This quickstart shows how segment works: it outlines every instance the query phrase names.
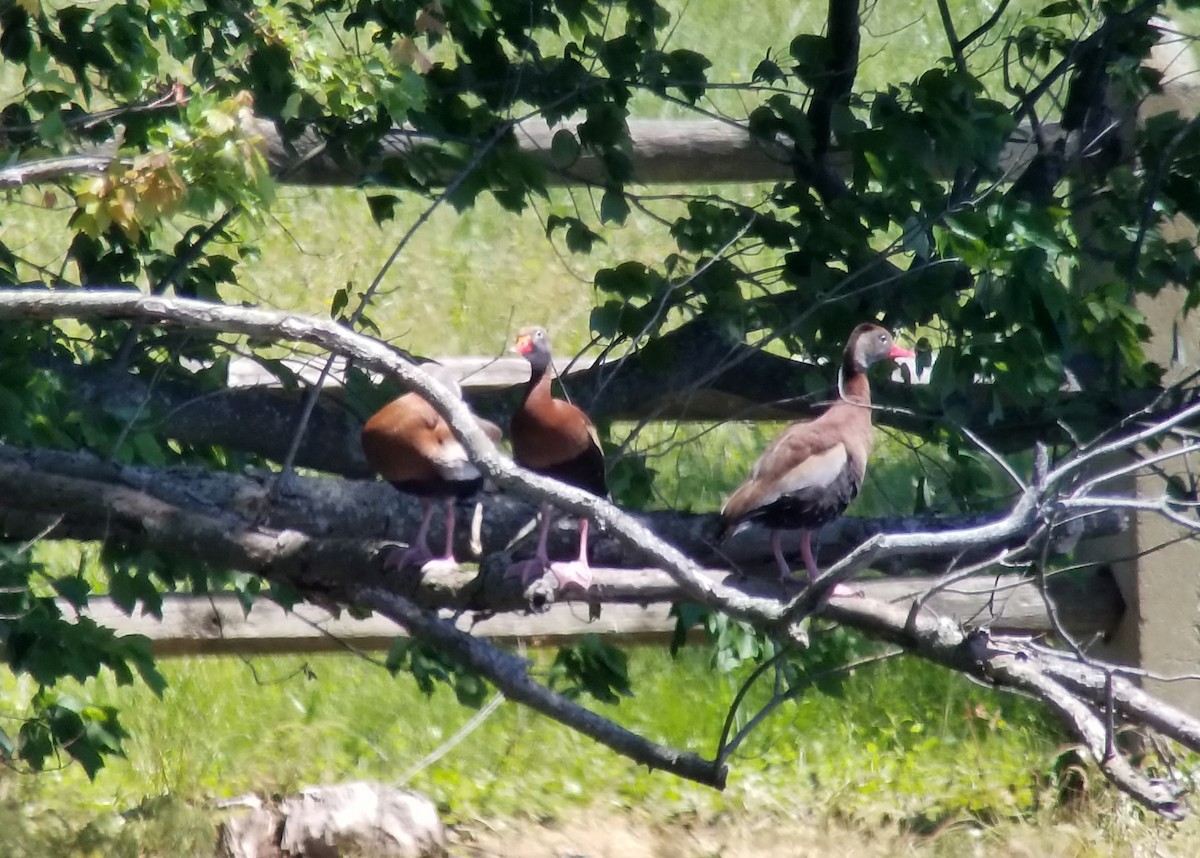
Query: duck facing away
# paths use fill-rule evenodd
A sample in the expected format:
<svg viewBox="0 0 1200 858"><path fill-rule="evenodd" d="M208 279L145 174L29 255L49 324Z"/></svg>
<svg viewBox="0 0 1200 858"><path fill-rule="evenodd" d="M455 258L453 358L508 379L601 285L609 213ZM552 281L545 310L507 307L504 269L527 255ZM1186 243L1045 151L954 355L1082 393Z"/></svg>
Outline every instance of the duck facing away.
<svg viewBox="0 0 1200 858"><path fill-rule="evenodd" d="M483 475L471 461L446 422L427 400L417 393L411 391L386 404L365 423L361 436L362 449L372 469L401 492L417 496L423 508L420 526L409 547L385 561L387 568L398 569L414 566L428 572L434 568L458 568L453 554L454 500L472 497L483 484ZM436 499L444 501L446 534L443 553L437 557L428 548L427 539ZM426 370L460 397L461 391L456 381L440 367L426 366ZM496 443L501 439L501 429L489 421L476 418L484 432Z"/></svg>
<svg viewBox="0 0 1200 858"><path fill-rule="evenodd" d="M602 497L607 497L603 452L596 429L586 414L576 406L551 395L551 349L549 337L542 327L524 327L518 332L512 350L530 362L531 372L521 404L512 417L510 435L515 461L522 467L570 484ZM548 561L547 540L552 513L550 504L542 504L539 536L534 558L514 565L508 570L508 576L520 576L523 585L543 575L548 570L554 573L560 588L573 583L585 589L590 586L592 577L587 557L588 519L581 517L579 527L579 552L577 560L566 563Z"/></svg>
<svg viewBox="0 0 1200 858"><path fill-rule="evenodd" d="M811 532L838 517L858 492L862 484L873 443L872 413L867 369L883 359L914 356L912 352L895 344L889 332L877 325L865 322L853 329L846 346L839 376L839 399L814 421L793 423L769 444L753 467L749 478L731 494L721 510L721 540L749 522L758 522L772 530L772 547L782 580L789 580L792 573L782 553L781 530L801 530L801 553L811 580L820 574L811 550Z"/></svg>

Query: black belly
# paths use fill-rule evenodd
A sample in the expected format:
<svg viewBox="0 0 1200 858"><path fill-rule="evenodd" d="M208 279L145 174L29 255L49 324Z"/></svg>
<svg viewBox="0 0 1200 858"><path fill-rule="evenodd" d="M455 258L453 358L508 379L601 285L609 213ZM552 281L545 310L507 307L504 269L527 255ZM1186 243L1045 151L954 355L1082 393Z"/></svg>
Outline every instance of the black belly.
<svg viewBox="0 0 1200 858"><path fill-rule="evenodd" d="M759 522L772 529L816 529L838 517L857 494L859 489L859 483L850 467L842 469L834 483L820 487L812 487L783 495L771 503L757 509L742 519Z"/></svg>
<svg viewBox="0 0 1200 858"><path fill-rule="evenodd" d="M483 485L483 476L467 480L450 480L440 479L391 481L391 484L400 491L421 497L434 498L468 498L475 494Z"/></svg>
<svg viewBox="0 0 1200 858"><path fill-rule="evenodd" d="M549 466L531 469L539 473L580 488L601 497L607 497L608 493L607 489L603 453L598 449L590 445L583 453L570 460ZM517 464L522 464L518 457Z"/></svg>

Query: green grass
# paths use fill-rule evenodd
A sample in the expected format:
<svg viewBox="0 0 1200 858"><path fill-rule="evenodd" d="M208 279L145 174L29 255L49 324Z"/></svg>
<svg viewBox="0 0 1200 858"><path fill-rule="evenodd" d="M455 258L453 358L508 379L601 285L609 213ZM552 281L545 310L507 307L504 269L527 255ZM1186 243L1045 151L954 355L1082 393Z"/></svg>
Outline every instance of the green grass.
<svg viewBox="0 0 1200 858"><path fill-rule="evenodd" d="M912 659L860 669L837 696L814 691L768 720L735 758L728 791L719 794L639 767L512 703L501 706L462 746L413 776L410 785L433 796L451 821L617 808L665 819L691 813L809 815L882 829L886 821L1006 819L980 836L935 841L928 854L1003 854L1011 829L1030 839L1045 776L1061 739L1039 710ZM118 688L106 677L88 685L86 697L119 706L131 735L127 759L115 760L92 783L74 766L33 776L0 769L0 855L211 855L212 821L206 802L247 791L284 792L309 783L365 778L393 781L438 747L473 715L443 690L426 701L406 679L346 656L254 660L253 666L231 657L164 662L169 687L161 703L142 687ZM561 358L587 343L594 270L627 259L658 260L668 251L661 226L636 213L589 256L574 256L545 240L544 223L550 213L594 213L599 201L587 190L558 190L517 218L488 200L463 215L441 208L409 244L386 279L374 317L388 339L425 355L501 353L518 325L533 321L550 326ZM361 190L284 188L267 222L240 227L257 254L225 298L324 315L334 290L350 283L361 292L428 201L404 199L393 223L374 225ZM630 656L636 697L599 711L654 738L709 754L738 679L711 670L708 653L695 648L674 662L654 648ZM638 445L657 471L656 506L714 510L778 426L733 424L716 427L658 425L642 433ZM677 6L680 24L669 46L714 50L713 83L746 82L766 48L785 57L791 33L811 25L821 6L778 2L747 7L695 1ZM914 4L877 4L864 42L861 81L868 87L911 79L929 56L943 51L937 16ZM899 442L883 446L854 514L878 514L911 510L916 464ZM29 259L56 271L61 262L45 238L63 227L65 211L46 211L39 195L6 212L4 239ZM1080 820L1088 846L1057 854L1104 855L1107 844L1130 842L1144 830L1125 816L1105 815ZM753 105L730 91L716 91L704 108L742 118ZM683 109L638 97L638 115L683 116ZM765 186L712 189L750 204L767 193ZM27 699L28 680L0 678L3 699ZM70 565L72 548L60 547L58 561ZM995 51L989 47L972 60L984 64ZM655 194L711 189L653 188Z"/></svg>
<svg viewBox="0 0 1200 858"><path fill-rule="evenodd" d="M915 661L901 660L858 670L836 695L813 690L764 723L736 755L728 789L722 794L640 767L545 718L506 702L458 747L411 778L407 785L431 795L451 822L525 814L554 816L594 804L627 809L654 807L654 814L719 814L800 806L817 808L836 795L838 815L864 821L955 817L979 813L1016 817L1028 813L1058 743L1038 709L1016 698L1001 696ZM212 841L198 838L197 852L183 852L171 815L249 791L286 793L306 784L368 778L394 782L436 749L473 715L443 689L426 700L409 677L393 678L377 666L347 655L262 659L250 664L235 658L186 659L163 663L170 685L161 703L142 687L119 688L106 678L89 686L95 701L118 705L131 734L127 759L115 760L91 784L76 766L32 776L0 772L0 817L22 811L29 830L0 828L0 853L8 843L50 843L91 827L89 837L122 830L113 816L145 806L140 845L151 854L205 854ZM673 661L658 647L635 650L630 661L636 697L595 709L650 738L709 755L740 678L714 672L705 647L691 647ZM195 812L182 834L191 839L206 817ZM2 685L7 696L24 681L6 678Z"/></svg>

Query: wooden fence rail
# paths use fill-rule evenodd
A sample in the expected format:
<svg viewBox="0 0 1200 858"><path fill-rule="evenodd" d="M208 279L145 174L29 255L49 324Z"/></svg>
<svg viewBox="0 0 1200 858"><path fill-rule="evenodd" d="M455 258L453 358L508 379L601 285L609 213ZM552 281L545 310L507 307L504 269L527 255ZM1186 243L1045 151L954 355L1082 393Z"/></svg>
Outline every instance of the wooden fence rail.
<svg viewBox="0 0 1200 858"><path fill-rule="evenodd" d="M131 616L106 597L92 599L84 614L121 635L140 634L150 639L153 652L160 656L291 653L387 649L405 630L379 615L357 620L305 602L289 612L271 601L259 600L248 614L232 593L209 596L164 596L161 619L137 610ZM500 614L478 619L468 613L456 619L460 628L505 644L524 642L531 646L556 646L572 642L587 634L621 637L622 643L664 643L676 629L669 603L603 605L598 618L589 622L589 604L581 601L555 603L546 613L528 615ZM1031 579L1015 575L975 577L938 591L922 608L967 626L1023 633L1047 633L1053 629L1044 598ZM1118 625L1124 606L1114 580L1103 571L1080 576L1052 578L1047 588L1063 626L1081 640L1112 631ZM873 579L857 583L867 597L895 603L909 603L938 584L938 577ZM59 602L64 616L76 616L69 603ZM603 580L607 570L596 570L597 580Z"/></svg>

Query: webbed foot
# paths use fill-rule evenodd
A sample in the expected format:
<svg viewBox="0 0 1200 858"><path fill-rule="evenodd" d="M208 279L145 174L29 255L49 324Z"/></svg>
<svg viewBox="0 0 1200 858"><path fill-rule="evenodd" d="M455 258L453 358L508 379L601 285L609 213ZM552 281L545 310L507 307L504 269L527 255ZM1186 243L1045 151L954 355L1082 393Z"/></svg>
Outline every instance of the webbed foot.
<svg viewBox="0 0 1200 858"><path fill-rule="evenodd" d="M579 561L550 563L550 570L557 580L559 590L565 590L568 586L574 585L585 591L589 589L593 581L593 572L587 563Z"/></svg>

